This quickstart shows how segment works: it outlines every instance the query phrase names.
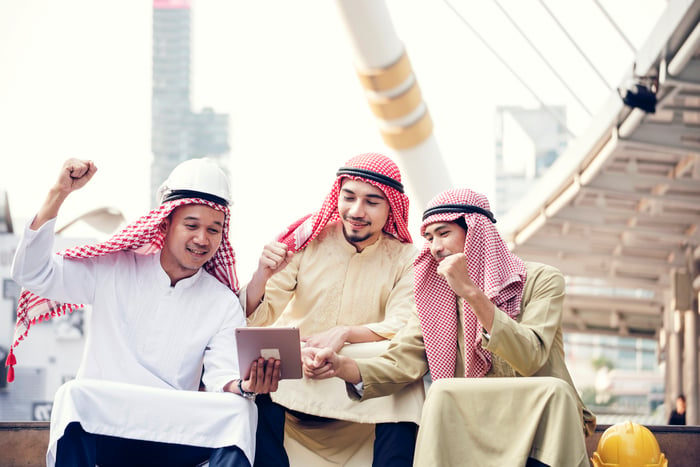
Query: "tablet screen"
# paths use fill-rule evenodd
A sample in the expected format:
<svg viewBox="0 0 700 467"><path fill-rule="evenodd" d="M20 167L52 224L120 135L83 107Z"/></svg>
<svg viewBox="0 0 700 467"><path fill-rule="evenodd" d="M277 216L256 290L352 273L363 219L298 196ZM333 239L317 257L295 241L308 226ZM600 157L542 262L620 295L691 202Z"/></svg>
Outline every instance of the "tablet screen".
<svg viewBox="0 0 700 467"><path fill-rule="evenodd" d="M281 363L281 379L297 379L302 377L299 329L292 327L245 327L236 329L239 370L243 379L248 379L251 364L260 357L280 359Z"/></svg>

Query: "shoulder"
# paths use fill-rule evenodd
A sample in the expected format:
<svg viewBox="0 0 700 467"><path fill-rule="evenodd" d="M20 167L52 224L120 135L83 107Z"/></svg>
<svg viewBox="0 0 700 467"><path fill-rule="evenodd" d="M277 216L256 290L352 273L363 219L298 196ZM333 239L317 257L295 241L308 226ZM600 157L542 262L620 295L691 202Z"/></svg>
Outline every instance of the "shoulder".
<svg viewBox="0 0 700 467"><path fill-rule="evenodd" d="M332 247L345 241L342 232L342 227L340 222L332 222L323 227L323 228L318 234L307 246L307 247L295 253L298 254L302 253L308 249L315 250L315 249Z"/></svg>
<svg viewBox="0 0 700 467"><path fill-rule="evenodd" d="M342 229L342 223L338 220L326 224L328 225L323 227L315 239L310 243L317 243L322 242L325 240L329 241L338 240L344 240Z"/></svg>
<svg viewBox="0 0 700 467"><path fill-rule="evenodd" d="M547 264L535 262L525 262L527 274L526 281L526 287L543 288L552 288L563 291L565 286L565 280L563 275L559 269L553 266Z"/></svg>
<svg viewBox="0 0 700 467"><path fill-rule="evenodd" d="M562 275L561 271L557 268L548 264L538 262L526 261L525 264L528 276L533 275L545 274L546 275L552 274L557 275Z"/></svg>
<svg viewBox="0 0 700 467"><path fill-rule="evenodd" d="M198 286L203 289L206 289L207 293L214 294L218 296L226 296L230 294L235 297L235 293L227 286L222 283L214 276L204 269L202 269L201 273L201 277L198 282Z"/></svg>
<svg viewBox="0 0 700 467"><path fill-rule="evenodd" d="M393 257L397 258L398 261L403 262L410 262L412 264L419 252L418 248L412 243L405 243L392 236L385 233L381 245L386 253Z"/></svg>
<svg viewBox="0 0 700 467"><path fill-rule="evenodd" d="M219 310L227 312L239 312L243 313L241 304L238 296L227 286L222 283L215 277L206 270L201 270L202 274L195 287L197 287L197 293L201 296L202 304L210 310Z"/></svg>
<svg viewBox="0 0 700 467"><path fill-rule="evenodd" d="M80 261L91 262L98 265L102 265L112 267L129 267L139 265L152 260L151 256L139 255L130 250L122 250L85 258L76 258Z"/></svg>

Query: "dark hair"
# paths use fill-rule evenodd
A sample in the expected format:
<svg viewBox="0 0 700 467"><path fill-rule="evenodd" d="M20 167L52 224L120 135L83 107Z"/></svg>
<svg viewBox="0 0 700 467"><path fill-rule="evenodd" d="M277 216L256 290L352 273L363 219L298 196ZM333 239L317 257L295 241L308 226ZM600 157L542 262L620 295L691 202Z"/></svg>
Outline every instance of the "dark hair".
<svg viewBox="0 0 700 467"><path fill-rule="evenodd" d="M681 394L676 398L683 401L684 403L686 400L685 395Z"/></svg>
<svg viewBox="0 0 700 467"><path fill-rule="evenodd" d="M459 217L453 221L456 224L462 228L465 232L469 230L468 229L465 218L463 217Z"/></svg>

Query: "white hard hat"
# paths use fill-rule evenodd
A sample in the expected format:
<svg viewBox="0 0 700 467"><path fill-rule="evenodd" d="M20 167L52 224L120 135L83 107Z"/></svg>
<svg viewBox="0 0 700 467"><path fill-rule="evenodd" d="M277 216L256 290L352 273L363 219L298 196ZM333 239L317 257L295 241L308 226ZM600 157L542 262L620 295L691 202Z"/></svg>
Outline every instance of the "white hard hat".
<svg viewBox="0 0 700 467"><path fill-rule="evenodd" d="M158 202L161 203L175 199L187 198L203 198L227 206L231 203L230 183L225 173L212 159L203 158L186 160L175 167L166 180L159 188L157 194Z"/></svg>

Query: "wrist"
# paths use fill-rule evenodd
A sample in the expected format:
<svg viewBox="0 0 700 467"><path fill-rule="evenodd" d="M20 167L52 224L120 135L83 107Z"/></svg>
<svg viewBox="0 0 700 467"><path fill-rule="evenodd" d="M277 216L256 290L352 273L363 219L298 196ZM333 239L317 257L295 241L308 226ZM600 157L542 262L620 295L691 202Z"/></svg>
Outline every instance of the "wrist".
<svg viewBox="0 0 700 467"><path fill-rule="evenodd" d="M353 341L353 330L351 326L340 326L341 330L341 335L343 343L347 343L348 342L352 343Z"/></svg>
<svg viewBox="0 0 700 467"><path fill-rule="evenodd" d="M469 287L467 286L462 289L458 295L465 299L469 304L473 306L480 302L482 302L484 298L490 302L490 301L483 292L477 286Z"/></svg>
<svg viewBox="0 0 700 467"><path fill-rule="evenodd" d="M338 368L336 376L347 382L352 384L356 384L362 381L361 375L358 366L354 359L344 356L338 356L339 361Z"/></svg>
<svg viewBox="0 0 700 467"><path fill-rule="evenodd" d="M247 391L243 388L243 380L239 378L237 386L240 394L240 395L245 398L249 400L254 401L257 394L255 392L251 392Z"/></svg>

